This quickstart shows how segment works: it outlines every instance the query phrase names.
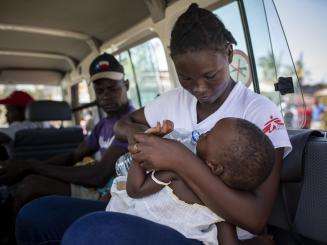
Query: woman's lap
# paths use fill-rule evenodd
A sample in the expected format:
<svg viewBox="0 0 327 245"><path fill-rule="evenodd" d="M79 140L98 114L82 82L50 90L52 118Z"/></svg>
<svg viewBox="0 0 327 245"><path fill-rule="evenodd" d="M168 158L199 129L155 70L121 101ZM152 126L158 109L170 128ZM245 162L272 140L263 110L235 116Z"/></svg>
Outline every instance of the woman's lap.
<svg viewBox="0 0 327 245"><path fill-rule="evenodd" d="M138 217L120 213L108 212L94 212L96 213L89 214L77 220L66 232L63 238L62 245L68 245L77 244L81 245L92 244L102 245L106 244L115 245L129 245L131 244L136 245L140 244L141 245L154 244L158 245L162 244L167 245L173 244L184 245L202 244L198 241L192 240L186 238L181 234L172 228L155 223Z"/></svg>
<svg viewBox="0 0 327 245"><path fill-rule="evenodd" d="M62 237L65 231L74 221L83 216L92 212L104 210L106 206L104 202L85 200L74 198L59 196L47 196L34 200L23 207L19 213L16 220L16 237L18 244L24 244L28 245L35 244L59 244Z"/></svg>

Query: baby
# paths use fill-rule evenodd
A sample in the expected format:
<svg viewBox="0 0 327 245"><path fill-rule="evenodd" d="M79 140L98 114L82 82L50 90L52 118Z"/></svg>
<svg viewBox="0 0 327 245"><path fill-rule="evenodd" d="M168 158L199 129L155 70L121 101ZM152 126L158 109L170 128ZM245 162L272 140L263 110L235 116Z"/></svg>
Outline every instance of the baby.
<svg viewBox="0 0 327 245"><path fill-rule="evenodd" d="M205 244L218 244L216 224L224 220L207 208L178 175L170 171L154 171L147 173L138 163L133 162L128 173L126 190L124 184L127 177L116 177L111 190L112 198L107 207L107 211L121 212L141 217L173 228L188 238L199 240ZM250 191L255 189L270 175L274 162L274 147L267 136L253 124L243 119L231 118L224 118L219 121L210 131L202 135L197 143L196 153L210 169L218 177L228 186L239 190ZM172 123L168 121L148 131L157 135L162 135L172 130ZM238 228L238 237L242 240L242 230ZM237 240L235 235L228 238Z"/></svg>

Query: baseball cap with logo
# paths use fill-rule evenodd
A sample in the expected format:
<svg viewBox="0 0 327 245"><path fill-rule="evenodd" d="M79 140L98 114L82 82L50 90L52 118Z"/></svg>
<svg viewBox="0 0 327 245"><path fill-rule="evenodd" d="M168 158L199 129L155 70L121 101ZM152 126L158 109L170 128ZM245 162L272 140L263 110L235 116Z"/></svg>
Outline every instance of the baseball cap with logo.
<svg viewBox="0 0 327 245"><path fill-rule="evenodd" d="M123 67L112 54L104 53L94 59L91 64L89 69L90 77L90 81L93 82L99 79L106 78L113 80L119 80L117 81L123 80L124 76L124 71Z"/></svg>
<svg viewBox="0 0 327 245"><path fill-rule="evenodd" d="M0 99L0 104L6 105L10 105L22 107L26 107L29 104L35 100L27 93L23 91L19 91L17 90L13 92L6 98L1 100Z"/></svg>

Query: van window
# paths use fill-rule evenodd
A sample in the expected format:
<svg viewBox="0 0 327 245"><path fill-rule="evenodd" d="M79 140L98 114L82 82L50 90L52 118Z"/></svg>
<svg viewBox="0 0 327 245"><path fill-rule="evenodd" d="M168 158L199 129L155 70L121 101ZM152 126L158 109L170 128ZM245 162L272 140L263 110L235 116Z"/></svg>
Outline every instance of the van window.
<svg viewBox="0 0 327 245"><path fill-rule="evenodd" d="M5 97L15 90L20 90L25 91L31 95L35 100L51 100L62 101L63 97L62 94L62 90L60 86L48 85L44 85L24 84L6 84L4 85L0 85L0 91L1 97Z"/></svg>
<svg viewBox="0 0 327 245"><path fill-rule="evenodd" d="M245 39L243 27L241 19L240 12L237 2L236 1L231 3L217 9L212 12L217 15L223 22L228 30L232 33L234 37L238 44L234 47L234 54L233 61L230 66L230 73L232 77L235 81L240 81L248 87L253 90L253 81L251 73L250 60L249 62L248 52Z"/></svg>
<svg viewBox="0 0 327 245"><path fill-rule="evenodd" d="M130 56L130 51L128 50L123 52L116 56L116 57L123 66L124 68L125 75L125 79L129 79L129 85L128 96L129 98L132 102L134 106L139 107L141 104L139 92L135 78L135 71L132 64Z"/></svg>
<svg viewBox="0 0 327 245"><path fill-rule="evenodd" d="M170 81L167 62L163 46L159 38L153 38L141 44L124 51L117 55L118 59L124 66L126 76L130 81L130 89L129 94L130 98L136 107L144 106L147 102L152 100L161 93L170 89L172 85Z"/></svg>
<svg viewBox="0 0 327 245"><path fill-rule="evenodd" d="M298 108L298 113L306 114L306 120L304 126L308 128L326 130L327 128L327 72L325 59L326 53L327 33L321 23L326 23L327 3L323 0L309 1L285 0L274 0L278 12L289 44L290 50L294 59L297 75L303 91L306 108L297 107L297 101L290 101L285 105L292 108Z"/></svg>
<svg viewBox="0 0 327 245"><path fill-rule="evenodd" d="M245 0L244 2L253 48L258 77L260 93L266 96L280 107L284 117L287 128L301 128L306 127L306 119L305 106L300 85L286 38L283 31L279 18L272 0ZM280 77L292 77L294 89L294 93L283 95L278 91L275 90L275 85Z"/></svg>
<svg viewBox="0 0 327 245"><path fill-rule="evenodd" d="M88 88L88 84L86 80L84 78L82 81L78 83L78 102L79 104L83 104L91 102L91 100Z"/></svg>
<svg viewBox="0 0 327 245"><path fill-rule="evenodd" d="M84 79L79 82L75 84L71 87L71 101L75 123L77 125L81 126L85 135L89 134L92 130L94 126L99 120L100 116L99 114L99 110L95 101L91 101L89 90L88 82Z"/></svg>
<svg viewBox="0 0 327 245"><path fill-rule="evenodd" d="M24 91L28 93L36 100L51 100L62 101L63 98L62 91L61 87L52 85L45 85L23 84L6 84L4 85L0 85L0 92L1 98L7 97L10 94L15 90L20 90ZM0 125L3 126L8 126L6 120L5 115L6 111L4 106L0 105Z"/></svg>

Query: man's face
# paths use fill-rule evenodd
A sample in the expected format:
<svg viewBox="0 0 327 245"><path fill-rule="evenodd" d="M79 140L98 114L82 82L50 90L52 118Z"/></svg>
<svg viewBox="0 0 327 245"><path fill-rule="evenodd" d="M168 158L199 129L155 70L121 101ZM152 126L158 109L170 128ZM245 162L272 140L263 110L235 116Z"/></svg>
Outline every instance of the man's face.
<svg viewBox="0 0 327 245"><path fill-rule="evenodd" d="M18 106L6 105L6 114L5 114L8 124L11 124L16 121L23 121L24 119L24 110L25 109L21 108L16 107Z"/></svg>
<svg viewBox="0 0 327 245"><path fill-rule="evenodd" d="M95 90L96 97L98 104L107 114L111 114L117 112L128 103L127 92L127 81L120 80L120 81L113 80L105 78L101 79L99 79L93 82L94 92Z"/></svg>

